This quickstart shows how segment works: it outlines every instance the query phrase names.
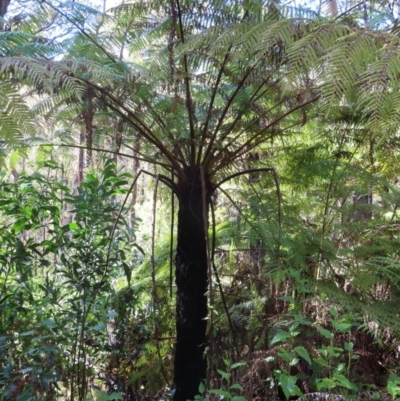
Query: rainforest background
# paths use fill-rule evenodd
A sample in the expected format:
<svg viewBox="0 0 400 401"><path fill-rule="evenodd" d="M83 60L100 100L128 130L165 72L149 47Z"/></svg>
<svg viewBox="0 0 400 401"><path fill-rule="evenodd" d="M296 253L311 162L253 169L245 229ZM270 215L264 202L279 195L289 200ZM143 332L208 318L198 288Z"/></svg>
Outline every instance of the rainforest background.
<svg viewBox="0 0 400 401"><path fill-rule="evenodd" d="M0 5L0 163L0 400L129 400L171 397L176 401L224 398L232 401L308 398L333 394L348 398L395 399L400 395L399 300L399 105L399 39L398 2L323 1L306 3L271 1L214 1L174 0L103 2L1 0Z"/></svg>

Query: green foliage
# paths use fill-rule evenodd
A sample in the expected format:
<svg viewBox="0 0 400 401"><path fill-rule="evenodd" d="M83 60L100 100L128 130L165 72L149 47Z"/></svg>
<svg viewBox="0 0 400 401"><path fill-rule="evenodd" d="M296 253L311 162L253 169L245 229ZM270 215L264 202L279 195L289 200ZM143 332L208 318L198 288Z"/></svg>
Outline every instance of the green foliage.
<svg viewBox="0 0 400 401"><path fill-rule="evenodd" d="M113 279L120 277L122 273L132 269L135 259L125 257L136 248L134 233L126 222L116 195L125 193L128 175L117 173L112 161L106 161L101 173L88 173L85 180L75 194L62 182L53 178L59 168L55 162L46 162L44 172L31 175L21 175L16 183L9 183L3 178L0 189L2 210L1 247L1 267L2 271L0 304L1 322L1 383L2 393L7 397L31 397L42 400L51 399L61 391L60 386L72 394L78 391L80 399L84 399L88 389L88 382L94 374L94 368L106 358L109 346L106 334L117 313L113 310L110 297L113 291L111 284ZM68 210L67 216L63 210Z"/></svg>
<svg viewBox="0 0 400 401"><path fill-rule="evenodd" d="M309 10L268 2L214 1L206 4L190 1L166 3L162 1L124 3L105 14L78 2L44 0L33 5L17 22L9 20L10 30L0 32L0 99L2 161L5 165L8 146L52 145L49 154L62 153L54 144L84 146L134 157L146 166L151 162L161 181L176 190L187 179L186 172L203 168L210 188L224 181L218 192L216 222L208 232L215 241L214 257L215 273L210 279L210 361L228 384L212 391L236 401L250 388L222 360L237 361L247 355L246 369L257 374L259 359L253 354L272 350L265 375L275 387L280 386L286 398L301 394L293 368L301 359L312 368L311 387L318 390L356 392L350 374L363 341L352 325L356 320L379 341L383 337L393 353L400 334L398 314L400 299L398 212L398 134L399 110L398 81L399 60L397 24L392 10L376 1L361 19L358 7L339 16L332 5L333 21ZM17 176L28 152L14 151L7 163L15 172L15 185L3 180L1 188L0 289L2 385L7 393L31 395L65 392L85 400L95 365L106 371L114 368L127 384L148 383L154 393L163 386L162 365L171 371L172 341L160 343L156 330L174 339L172 303L168 298L169 252L174 233L160 234L155 253L158 302L150 296L150 260L135 266L141 251L119 202L132 177L118 173L109 161L100 174L90 170L77 192L54 176L67 174L47 159L46 149L36 153L36 161L49 170ZM397 380L389 375L388 392L397 397ZM250 168L261 169L223 181ZM365 197L374 201L360 203Z"/></svg>

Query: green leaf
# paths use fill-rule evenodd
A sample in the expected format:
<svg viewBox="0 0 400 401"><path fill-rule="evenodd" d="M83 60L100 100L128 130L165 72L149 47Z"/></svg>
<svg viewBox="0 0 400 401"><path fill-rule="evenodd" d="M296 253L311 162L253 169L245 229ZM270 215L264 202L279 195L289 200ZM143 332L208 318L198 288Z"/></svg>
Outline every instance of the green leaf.
<svg viewBox="0 0 400 401"><path fill-rule="evenodd" d="M113 393L109 395L108 394L104 394L97 398L97 401L107 401L118 400L122 400L122 394L120 393Z"/></svg>
<svg viewBox="0 0 400 401"><path fill-rule="evenodd" d="M337 385L335 381L329 378L325 378L317 380L317 387L318 391L325 389L329 389L328 390L335 388Z"/></svg>
<svg viewBox="0 0 400 401"><path fill-rule="evenodd" d="M128 284L130 287L132 273L132 269L131 268L126 262L122 261L121 261Z"/></svg>
<svg viewBox="0 0 400 401"><path fill-rule="evenodd" d="M303 395L301 391L297 385L296 384L297 380L297 376L289 376L285 374L281 373L279 377L280 384L283 391L287 399L289 399L289 397L293 395L297 395L300 397Z"/></svg>
<svg viewBox="0 0 400 401"><path fill-rule="evenodd" d="M334 335L333 333L321 327L318 328L318 329L321 334L322 335L326 338L329 339L333 339Z"/></svg>
<svg viewBox="0 0 400 401"><path fill-rule="evenodd" d="M100 331L104 329L106 327L105 323L102 322L98 324L93 327L92 329L96 331Z"/></svg>
<svg viewBox="0 0 400 401"><path fill-rule="evenodd" d="M330 313L335 320L338 316L338 313L336 309L333 307L332 307L329 309Z"/></svg>
<svg viewBox="0 0 400 401"><path fill-rule="evenodd" d="M29 219L32 215L32 210L27 206L25 206L24 209L26 218L28 218Z"/></svg>
<svg viewBox="0 0 400 401"><path fill-rule="evenodd" d="M348 332L352 325L351 323L341 323L334 320L331 320L332 324L335 329L336 330L342 332Z"/></svg>
<svg viewBox="0 0 400 401"><path fill-rule="evenodd" d="M36 334L36 331L34 330L30 330L30 331L19 333L19 336L23 337L32 335Z"/></svg>
<svg viewBox="0 0 400 401"><path fill-rule="evenodd" d="M307 350L302 346L298 346L294 348L294 349L300 357L301 357L305 360L311 365L311 359L309 354Z"/></svg>
<svg viewBox="0 0 400 401"><path fill-rule="evenodd" d="M217 371L223 379L229 380L230 376L230 373L225 372L219 369L217 369Z"/></svg>
<svg viewBox="0 0 400 401"><path fill-rule="evenodd" d="M24 218L17 220L14 224L12 228L12 229L16 235L17 234L23 230L24 230L26 223L27 222L25 218Z"/></svg>
<svg viewBox="0 0 400 401"><path fill-rule="evenodd" d="M41 323L41 326L47 327L54 328L58 327L56 323L53 321L49 319L46 320Z"/></svg>
<svg viewBox="0 0 400 401"><path fill-rule="evenodd" d="M234 396L233 398L232 396L232 401L248 401L245 397L241 396Z"/></svg>
<svg viewBox="0 0 400 401"><path fill-rule="evenodd" d="M233 384L230 388L231 389L236 389L242 391L243 389L243 387L238 383Z"/></svg>
<svg viewBox="0 0 400 401"><path fill-rule="evenodd" d="M333 379L337 381L339 384L339 385L348 389L353 389L353 386L351 382L343 375L336 373L333 375Z"/></svg>
<svg viewBox="0 0 400 401"><path fill-rule="evenodd" d="M325 360L321 358L314 358L313 361L324 367L329 367L329 365L326 360Z"/></svg>
<svg viewBox="0 0 400 401"><path fill-rule="evenodd" d="M76 222L72 222L68 224L68 228L73 231L74 230L78 230L80 228L78 224Z"/></svg>
<svg viewBox="0 0 400 401"><path fill-rule="evenodd" d="M92 175L94 174L88 173L85 176L85 178L86 180L91 182L97 184L98 182L97 178Z"/></svg>
<svg viewBox="0 0 400 401"><path fill-rule="evenodd" d="M285 342L287 339L292 337L292 334L288 332L284 331L277 333L273 338L271 342L271 345L276 343L279 342Z"/></svg>
<svg viewBox="0 0 400 401"><path fill-rule="evenodd" d="M312 323L309 319L305 318L304 317L304 316L300 314L295 314L294 317L297 323L310 326Z"/></svg>
<svg viewBox="0 0 400 401"><path fill-rule="evenodd" d="M291 296L283 296L278 298L281 300L283 300L288 301L293 304L295 303L295 299Z"/></svg>
<svg viewBox="0 0 400 401"><path fill-rule="evenodd" d="M19 370L19 373L25 374L33 371L33 368L29 367L27 368L26 368Z"/></svg>
<svg viewBox="0 0 400 401"><path fill-rule="evenodd" d="M119 315L118 314L118 313L114 311L107 313L106 316L108 318L113 318Z"/></svg>
<svg viewBox="0 0 400 401"><path fill-rule="evenodd" d="M344 349L347 351L352 351L354 346L355 345L351 342L345 342L344 345Z"/></svg>
<svg viewBox="0 0 400 401"><path fill-rule="evenodd" d="M392 373L389 376L387 386L388 393L394 397L400 395L400 377Z"/></svg>
<svg viewBox="0 0 400 401"><path fill-rule="evenodd" d="M238 362L236 363L235 363L230 366L230 370L234 369L241 366L243 366L246 364L243 362Z"/></svg>
<svg viewBox="0 0 400 401"><path fill-rule="evenodd" d="M199 385L199 390L198 388L199 394L200 394L202 395L205 391L205 387L203 382L202 381Z"/></svg>

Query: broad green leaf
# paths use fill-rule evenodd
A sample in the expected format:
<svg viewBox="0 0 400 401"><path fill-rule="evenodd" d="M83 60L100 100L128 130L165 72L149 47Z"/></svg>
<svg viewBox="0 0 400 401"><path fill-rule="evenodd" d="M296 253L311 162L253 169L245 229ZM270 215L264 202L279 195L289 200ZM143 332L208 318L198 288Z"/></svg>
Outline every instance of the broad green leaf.
<svg viewBox="0 0 400 401"><path fill-rule="evenodd" d="M333 333L321 327L318 328L318 329L321 334L322 335L326 338L329 339L333 339L334 335Z"/></svg>
<svg viewBox="0 0 400 401"><path fill-rule="evenodd" d="M77 230L79 229L79 225L75 222L72 222L68 224L68 228L71 230Z"/></svg>
<svg viewBox="0 0 400 401"><path fill-rule="evenodd" d="M245 397L241 396L233 396L232 399L232 401L248 401Z"/></svg>
<svg viewBox="0 0 400 401"><path fill-rule="evenodd" d="M285 342L287 339L292 337L292 334L288 332L284 331L280 331L282 332L277 333L273 338L271 342L271 345L276 343L279 342Z"/></svg>
<svg viewBox="0 0 400 401"><path fill-rule="evenodd" d="M242 391L243 389L243 387L238 383L233 384L230 388L231 389L236 389Z"/></svg>
<svg viewBox="0 0 400 401"><path fill-rule="evenodd" d="M314 358L313 361L324 367L329 367L329 365L325 359L321 358Z"/></svg>
<svg viewBox="0 0 400 401"><path fill-rule="evenodd" d="M310 326L312 323L308 318L304 318L304 316L300 314L295 314L294 317L297 323Z"/></svg>
<svg viewBox="0 0 400 401"><path fill-rule="evenodd" d="M119 315L118 314L118 313L114 311L107 313L106 316L108 318L113 318Z"/></svg>
<svg viewBox="0 0 400 401"><path fill-rule="evenodd" d="M392 373L389 376L387 384L387 389L389 394L393 397L400 395L400 377Z"/></svg>
<svg viewBox="0 0 400 401"><path fill-rule="evenodd" d="M279 378L280 384L283 391L287 399L289 399L289 397L293 395L297 395L300 397L303 395L301 391L297 385L296 384L297 380L298 380L296 376L289 376L285 374L282 373Z"/></svg>
<svg viewBox="0 0 400 401"><path fill-rule="evenodd" d="M25 218L24 218L17 220L14 224L12 228L12 229L16 235L17 234L23 230L24 230L26 223L27 222Z"/></svg>
<svg viewBox="0 0 400 401"><path fill-rule="evenodd" d="M199 390L198 388L199 394L203 394L205 391L205 387L203 382L202 381L199 385Z"/></svg>
<svg viewBox="0 0 400 401"><path fill-rule="evenodd" d="M344 376L340 374L336 373L333 375L333 379L337 381L339 385L348 389L353 389L353 386L351 382Z"/></svg>
<svg viewBox="0 0 400 401"><path fill-rule="evenodd" d="M331 319L332 324L335 329L336 330L341 332L345 332L349 331L349 330L352 326L352 324L350 323L342 323L332 320Z"/></svg>
<svg viewBox="0 0 400 401"><path fill-rule="evenodd" d="M106 327L105 323L102 322L98 324L93 327L92 329L96 331L100 331L104 329Z"/></svg>
<svg viewBox="0 0 400 401"><path fill-rule="evenodd" d="M344 349L347 351L352 351L354 346L355 345L351 342L345 342L344 345Z"/></svg>
<svg viewBox="0 0 400 401"><path fill-rule="evenodd" d="M97 184L98 182L97 178L92 174L91 173L87 173L85 176L85 179L93 183Z"/></svg>
<svg viewBox="0 0 400 401"><path fill-rule="evenodd" d="M229 380L230 376L230 373L225 372L219 369L217 370L220 375L223 379Z"/></svg>
<svg viewBox="0 0 400 401"><path fill-rule="evenodd" d="M317 380L317 387L318 391L326 389L330 390L331 389L335 388L337 385L335 381L329 378L325 378Z"/></svg>
<svg viewBox="0 0 400 401"><path fill-rule="evenodd" d="M300 357L301 357L309 363L307 364L311 364L311 359L309 354L305 347L301 346L298 346L294 348L294 349Z"/></svg>
<svg viewBox="0 0 400 401"><path fill-rule="evenodd" d="M49 319L46 320L41 323L41 326L47 327L54 328L58 327L56 323L53 321Z"/></svg>
<svg viewBox="0 0 400 401"><path fill-rule="evenodd" d="M32 211L30 207L26 206L24 208L26 218L28 218L29 219L32 215Z"/></svg>

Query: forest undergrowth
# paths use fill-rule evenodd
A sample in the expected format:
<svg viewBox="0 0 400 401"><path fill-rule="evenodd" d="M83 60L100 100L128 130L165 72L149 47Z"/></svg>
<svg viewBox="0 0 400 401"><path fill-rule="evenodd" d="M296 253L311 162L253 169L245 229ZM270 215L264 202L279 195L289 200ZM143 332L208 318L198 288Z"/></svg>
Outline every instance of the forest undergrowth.
<svg viewBox="0 0 400 401"><path fill-rule="evenodd" d="M0 401L57 400L85 401L165 399L170 397L175 338L173 289L170 285L169 235L159 236L153 254L137 236L142 220L131 221L126 201L132 176L117 170L113 160L108 160L101 171L88 173L79 187L72 191L65 183L65 172L53 161L48 161L40 171L30 175L23 173L12 183L3 172L0 187L1 225L0 328ZM370 291L371 300L360 299L356 287L342 289L337 281L314 277L315 263L305 257L303 269L295 268L294 250L286 247L270 258L258 240L255 244L243 239L245 211L244 206L240 214L231 212L231 219L215 225L215 273L210 307L207 355L209 361L208 376L200 386L197 399L252 400L282 400L302 397L306 394L328 394L379 400L396 400L400 393L398 329L381 325L379 313L390 313L391 293L398 289L394 286L375 285ZM363 305L371 309L371 315L364 314ZM384 311L385 301L389 312ZM274 269L273 263L281 265Z"/></svg>

